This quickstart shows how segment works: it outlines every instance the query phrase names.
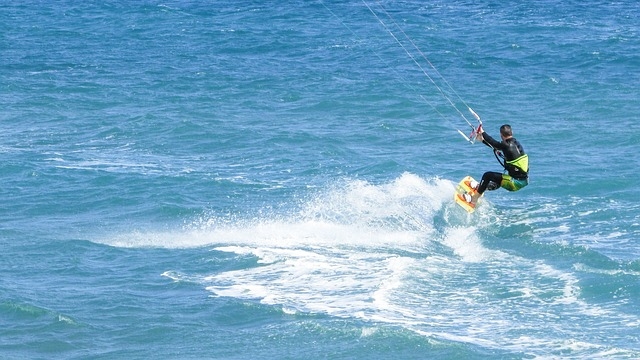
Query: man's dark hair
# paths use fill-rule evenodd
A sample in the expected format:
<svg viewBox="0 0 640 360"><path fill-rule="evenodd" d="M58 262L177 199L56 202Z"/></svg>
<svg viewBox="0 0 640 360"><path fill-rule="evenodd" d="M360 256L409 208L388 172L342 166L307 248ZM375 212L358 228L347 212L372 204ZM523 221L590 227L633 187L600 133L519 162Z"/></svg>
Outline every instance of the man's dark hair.
<svg viewBox="0 0 640 360"><path fill-rule="evenodd" d="M500 127L500 134L504 136L504 137L508 137L513 136L512 130L510 125L506 124L505 124Z"/></svg>

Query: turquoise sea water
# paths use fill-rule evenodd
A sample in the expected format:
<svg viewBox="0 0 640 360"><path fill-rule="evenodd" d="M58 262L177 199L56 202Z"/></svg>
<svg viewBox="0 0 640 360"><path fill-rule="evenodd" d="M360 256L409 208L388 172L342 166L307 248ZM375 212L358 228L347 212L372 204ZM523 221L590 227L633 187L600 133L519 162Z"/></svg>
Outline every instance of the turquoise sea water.
<svg viewBox="0 0 640 360"><path fill-rule="evenodd" d="M117 359L425 359L640 358L640 208L637 187L640 100L640 6L634 1L311 1L307 2L205 1L61 2L11 1L0 3L0 183L0 359ZM468 174L479 179L485 170L501 170L487 146L466 143L455 130L468 128L461 114L474 121L466 105L481 115L488 133L497 136L498 126L509 122L531 158L531 184L515 194L500 190L487 193L477 211L470 216L452 202L455 183Z"/></svg>

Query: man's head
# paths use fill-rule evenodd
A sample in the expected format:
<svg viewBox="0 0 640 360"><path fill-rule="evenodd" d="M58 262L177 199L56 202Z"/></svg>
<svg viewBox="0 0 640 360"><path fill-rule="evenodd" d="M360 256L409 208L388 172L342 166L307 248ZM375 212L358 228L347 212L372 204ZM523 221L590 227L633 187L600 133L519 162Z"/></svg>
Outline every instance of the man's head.
<svg viewBox="0 0 640 360"><path fill-rule="evenodd" d="M503 139L505 139L509 138L513 136L512 130L510 125L506 124L505 124L500 127L500 134Z"/></svg>

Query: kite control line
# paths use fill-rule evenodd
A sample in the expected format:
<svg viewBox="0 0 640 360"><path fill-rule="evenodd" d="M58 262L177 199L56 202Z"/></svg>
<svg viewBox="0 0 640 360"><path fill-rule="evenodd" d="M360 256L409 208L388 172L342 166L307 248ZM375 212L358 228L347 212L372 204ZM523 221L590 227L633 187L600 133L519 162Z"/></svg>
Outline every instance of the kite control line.
<svg viewBox="0 0 640 360"><path fill-rule="evenodd" d="M467 137L462 131L458 130L459 133L468 141L473 144L479 135L483 132L482 126L482 122L480 116L472 109L469 106L468 109L474 117L478 122L479 124L477 128L473 128L475 127L467 121L473 130L472 130L471 134ZM505 162L506 161L503 153L487 143L493 150L495 158L502 167L506 169Z"/></svg>
<svg viewBox="0 0 640 360"><path fill-rule="evenodd" d="M367 0L361 0L369 11L415 64L449 104L468 125L471 129L469 135L453 126L464 139L473 144L482 132L482 122L479 115L466 103L428 58L425 54L395 20L379 1L376 6L371 6ZM466 107L477 122L477 124L472 123L457 105L453 98L457 98L458 101ZM352 33L357 36L355 32L335 13L325 4L323 0L319 2L330 12ZM446 119L446 117L438 110L436 106L429 104L441 116ZM385 22L382 17L383 13L388 18ZM425 102L429 103L424 96L420 96ZM426 63L429 66L422 66ZM381 60L383 59L378 55Z"/></svg>
<svg viewBox="0 0 640 360"><path fill-rule="evenodd" d="M468 137L464 132L460 131L462 130L457 129L458 133L463 136L463 138L472 144L475 143L476 138L477 140L478 135L482 133L482 122L480 117L474 110L469 107L468 108L468 109L477 121L478 123L477 127L475 126L465 118L464 118L469 126L470 126L472 130Z"/></svg>

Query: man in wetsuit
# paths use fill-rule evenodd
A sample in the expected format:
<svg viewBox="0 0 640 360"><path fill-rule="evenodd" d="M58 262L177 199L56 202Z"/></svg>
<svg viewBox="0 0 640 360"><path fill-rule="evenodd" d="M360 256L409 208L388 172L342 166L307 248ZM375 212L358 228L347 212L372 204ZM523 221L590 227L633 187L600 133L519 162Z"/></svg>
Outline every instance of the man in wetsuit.
<svg viewBox="0 0 640 360"><path fill-rule="evenodd" d="M516 191L528 185L528 156L524 151L523 147L513 136L512 130L510 125L506 124L500 127L500 134L502 141L498 141L489 136L482 128L477 137L486 145L492 148L498 157L502 151L504 161L503 165L506 173L492 172L485 172L482 177L480 183L472 182L469 186L477 190L473 195L465 194L459 196L474 208L479 197L487 190L494 190L500 187L504 188L509 191Z"/></svg>

